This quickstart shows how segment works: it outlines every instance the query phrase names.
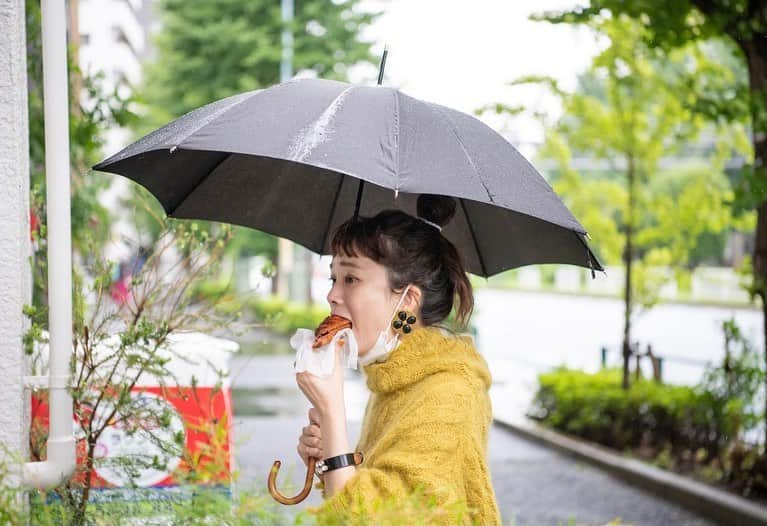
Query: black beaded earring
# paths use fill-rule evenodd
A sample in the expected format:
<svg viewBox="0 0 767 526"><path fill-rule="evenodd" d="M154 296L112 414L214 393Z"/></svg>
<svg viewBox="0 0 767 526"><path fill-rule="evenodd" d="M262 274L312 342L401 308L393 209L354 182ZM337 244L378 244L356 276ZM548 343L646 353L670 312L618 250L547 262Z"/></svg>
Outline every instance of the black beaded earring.
<svg viewBox="0 0 767 526"><path fill-rule="evenodd" d="M412 329L411 325L415 323L417 319L414 315L407 312L403 310L398 312L396 317L392 323L393 328L396 330L401 330L405 334L410 333Z"/></svg>

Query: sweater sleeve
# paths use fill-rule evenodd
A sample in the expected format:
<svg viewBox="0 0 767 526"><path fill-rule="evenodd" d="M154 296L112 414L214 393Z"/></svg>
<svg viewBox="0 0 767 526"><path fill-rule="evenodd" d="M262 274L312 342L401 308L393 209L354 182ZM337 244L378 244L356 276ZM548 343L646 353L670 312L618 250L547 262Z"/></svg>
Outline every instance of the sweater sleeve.
<svg viewBox="0 0 767 526"><path fill-rule="evenodd" d="M462 444L466 444L467 427L472 409L469 396L460 389L447 389L443 386L440 390L430 389L420 392L396 415L389 417L382 427L383 431L368 459L356 468L356 472L343 488L330 497L318 508L308 508L309 512L322 516L326 513L351 519L356 518L395 498L400 499L409 496L419 487L425 495L434 496L438 505L443 506L465 498L459 454Z"/></svg>

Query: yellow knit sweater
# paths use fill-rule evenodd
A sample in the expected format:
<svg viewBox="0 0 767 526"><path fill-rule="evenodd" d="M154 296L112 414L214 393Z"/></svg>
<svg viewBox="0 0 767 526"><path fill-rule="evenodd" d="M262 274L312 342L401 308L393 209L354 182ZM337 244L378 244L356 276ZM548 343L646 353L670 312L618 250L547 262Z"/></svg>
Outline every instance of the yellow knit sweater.
<svg viewBox="0 0 767 526"><path fill-rule="evenodd" d="M365 410L360 437L356 450L364 453L364 461L341 490L327 499L320 507L307 509L320 517L344 514L352 520L360 510L356 504L369 513L377 500L401 500L419 487L449 512L431 523L444 524L500 524L500 517L487 462L488 429L493 419L488 390L491 384L491 376L485 360L477 351L469 335L456 336L439 327L421 327L402 337L402 342L384 362L373 362L363 368L371 394ZM458 515L462 505L471 517ZM323 488L321 481L316 487Z"/></svg>

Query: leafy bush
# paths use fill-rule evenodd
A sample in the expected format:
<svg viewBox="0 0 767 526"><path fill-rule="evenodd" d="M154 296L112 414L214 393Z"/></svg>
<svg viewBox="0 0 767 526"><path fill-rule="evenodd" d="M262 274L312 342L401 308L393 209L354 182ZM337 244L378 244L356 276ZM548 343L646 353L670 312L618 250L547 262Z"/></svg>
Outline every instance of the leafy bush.
<svg viewBox="0 0 767 526"><path fill-rule="evenodd" d="M733 440L739 436L743 422L743 407L740 402L719 397L710 392L694 387L664 385L644 379L637 381L626 391L621 386L622 372L618 369L606 369L594 374L559 367L552 372L539 375L540 389L536 395L530 416L540 419L555 428L620 450L642 446L660 449L670 445L673 451L705 449L708 458L716 457Z"/></svg>
<svg viewBox="0 0 767 526"><path fill-rule="evenodd" d="M310 305L292 302L276 296L269 296L264 298L256 297L247 300L247 307L257 321L264 323L267 327L279 333L289 335L299 328L313 328L319 325L325 317L329 315L329 308L325 305Z"/></svg>
<svg viewBox="0 0 767 526"><path fill-rule="evenodd" d="M230 493L213 486L183 486L171 497L163 497L162 491L146 488L135 488L135 494L146 498L134 500L118 500L90 504L82 523L99 526L111 526L117 524L142 524L187 525L195 524L258 525L315 524L322 526L353 524L397 525L404 524L423 525L444 524L448 517L451 523L468 524L470 519L469 509L462 501L448 506L439 506L434 498L417 489L405 498L377 500L371 503L358 502L349 513L326 508L316 514L317 507L299 511L277 504L263 488L260 481L252 486ZM8 456L0 458L0 477L0 523L15 526L30 524L45 526L57 526L77 523L76 511L58 499L51 499L46 493L34 490L29 492L30 507L26 510L22 504L25 491L18 486L7 484L9 472L18 470L22 459L16 459L17 465Z"/></svg>
<svg viewBox="0 0 767 526"><path fill-rule="evenodd" d="M707 366L700 387L706 391L719 398L736 401L742 405L743 425L744 431L756 429L763 420L765 374L762 365L762 360L758 351L749 340L745 338L734 319L729 319L722 323L725 340L725 353L721 364Z"/></svg>
<svg viewBox="0 0 767 526"><path fill-rule="evenodd" d="M754 424L753 409L731 391L708 390L718 376L712 370L700 386L663 385L653 381L641 379L625 390L621 386L622 371L618 369L605 369L593 374L561 367L539 376L539 387L528 416L556 429L618 450L638 453L659 467L693 475L710 482L720 483L745 496L767 497L767 455L762 446L749 446L741 440L745 426Z"/></svg>

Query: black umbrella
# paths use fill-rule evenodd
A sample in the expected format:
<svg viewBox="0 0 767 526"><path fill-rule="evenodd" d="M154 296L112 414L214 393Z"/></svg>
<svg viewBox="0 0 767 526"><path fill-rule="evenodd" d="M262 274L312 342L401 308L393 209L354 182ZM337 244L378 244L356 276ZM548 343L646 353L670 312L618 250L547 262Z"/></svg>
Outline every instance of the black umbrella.
<svg viewBox="0 0 767 526"><path fill-rule="evenodd" d="M205 105L158 129L93 168L123 175L148 188L171 217L220 221L252 227L294 241L319 254L328 254L332 231L352 215L372 215L386 208L399 208L415 216L418 194L450 195L458 199L457 215L441 231L462 252L470 272L485 277L526 264L549 263L575 264L595 270L604 270L585 242L586 232L532 165L503 137L474 117L446 107L412 98L395 89L381 86L386 56L384 51L377 86L369 87L322 79L297 79L265 89L243 93ZM286 497L275 488L280 462L276 460L268 476L268 490L282 504L297 504L310 493L316 459L310 458L303 490L296 497Z"/></svg>
<svg viewBox="0 0 767 526"><path fill-rule="evenodd" d="M604 270L586 243L586 232L535 168L503 137L473 116L442 106L414 98L385 86L363 86L323 79L295 79L269 88L240 94L205 105L156 130L97 165L93 169L121 174L146 187L158 199L170 217L213 220L247 226L290 239L321 255L328 254L333 229L354 214L372 215L385 208L399 208L415 216L417 196L422 193L454 196L458 201L457 214L442 230L464 256L470 272L485 277L523 265L545 263L575 264L594 270Z"/></svg>

